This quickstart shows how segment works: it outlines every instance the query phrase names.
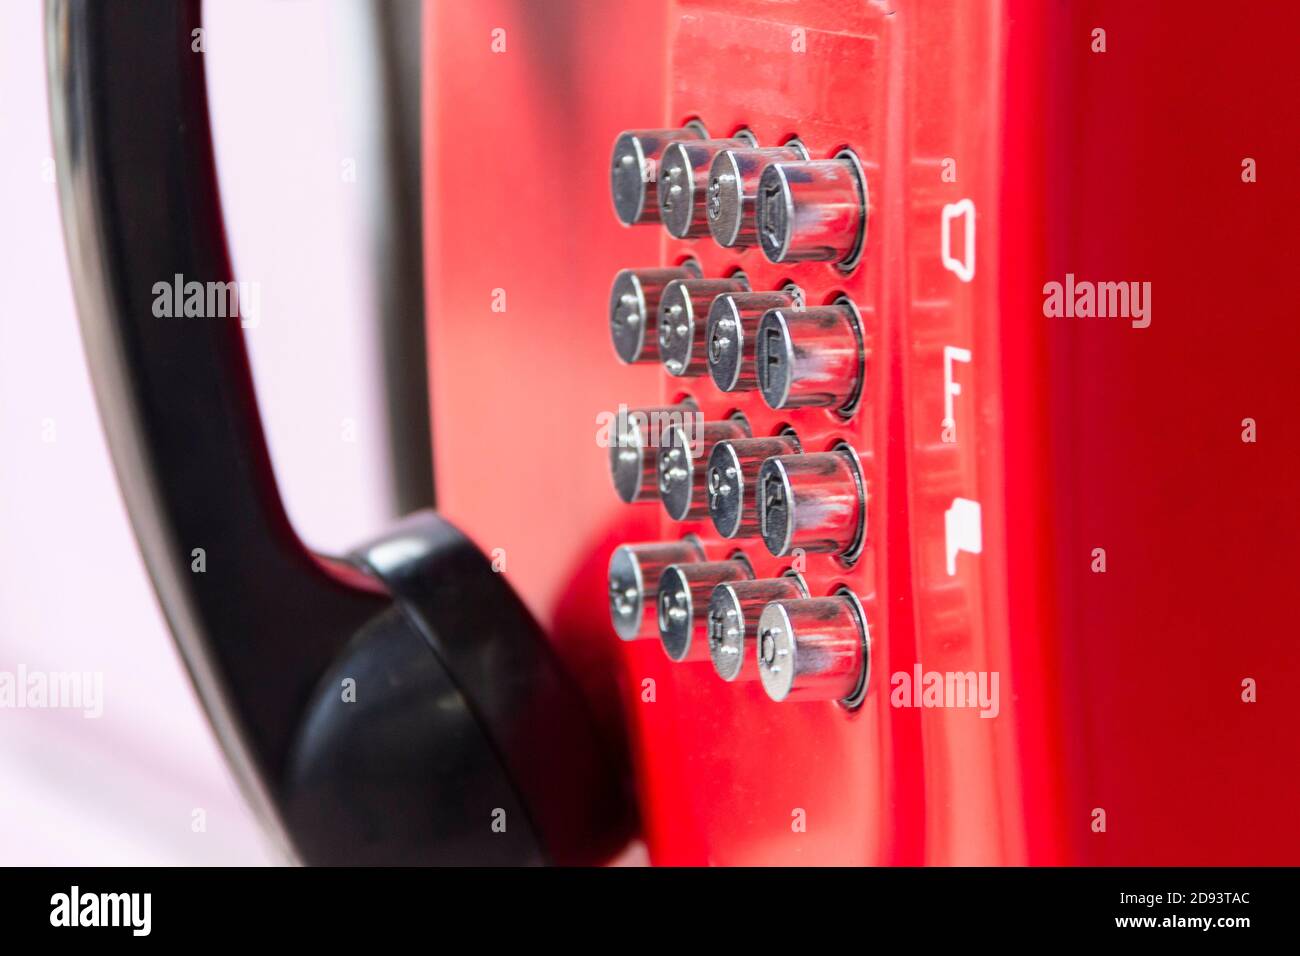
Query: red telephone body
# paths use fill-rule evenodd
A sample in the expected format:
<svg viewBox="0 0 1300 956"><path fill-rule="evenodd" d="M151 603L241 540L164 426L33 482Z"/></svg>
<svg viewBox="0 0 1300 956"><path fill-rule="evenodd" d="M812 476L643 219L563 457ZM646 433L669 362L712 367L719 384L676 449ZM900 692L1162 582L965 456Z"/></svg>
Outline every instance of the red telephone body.
<svg viewBox="0 0 1300 956"><path fill-rule="evenodd" d="M1291 364L1299 341L1288 280L1299 129L1291 45L1300 14L1279 4L1198 16L1184 3L1041 4L1032 0L667 0L656 2L486 0L427 4L423 114L428 317L438 508L489 553L502 548L508 574L607 720L630 740L643 835L655 864L1275 864L1300 860L1296 795L1299 656L1292 625L1300 514L1293 486L1300 464ZM792 423L807 450L849 440L868 470L868 545L856 566L810 554L806 576L814 595L848 584L866 604L871 640L870 686L863 706L772 702L757 684L724 684L706 666L672 664L655 641L620 643L608 622L605 569L616 545L700 533L712 558L730 551L707 522L673 523L657 503L625 505L614 496L597 434L599 413L691 395L711 420L740 409L761 434ZM866 400L849 422L815 408L777 414L755 396L616 362L605 321L609 284L617 269L677 262L689 253L714 277L741 267L758 290L796 281L818 303L845 292L861 306L869 344ZM608 197L609 149L620 129L678 125L696 118L719 137L746 126L767 146L797 134L817 159L850 145L865 162L870 198L866 256L849 274L827 264L771 265L756 248L736 254L705 239L672 241L656 226L620 227ZM1044 283L1147 280L1162 303L1149 324L1045 315ZM916 670L998 673L999 712L897 705L896 683ZM957 497L979 505L982 547L959 549L949 574L945 514ZM783 565L752 540L742 545L760 573ZM1258 181L1243 181L1244 159L1257 161ZM942 436L950 406L956 441Z"/></svg>

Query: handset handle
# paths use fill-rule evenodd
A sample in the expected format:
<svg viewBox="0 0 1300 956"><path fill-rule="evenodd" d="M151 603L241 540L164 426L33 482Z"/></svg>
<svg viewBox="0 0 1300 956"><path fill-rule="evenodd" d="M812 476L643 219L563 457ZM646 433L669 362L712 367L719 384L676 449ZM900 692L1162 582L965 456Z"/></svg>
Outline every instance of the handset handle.
<svg viewBox="0 0 1300 956"><path fill-rule="evenodd" d="M192 48L200 26L200 0L144 0L110 4L87 0L47 0L47 35L52 121L65 234L83 338L100 413L132 523L151 578L196 687L247 795L292 852L310 862L534 862L575 860L604 849L626 825L616 790L619 766L523 605L472 544L432 513L398 529L395 540L420 541L405 565L378 541L348 563L324 560L308 552L291 527L275 483L238 318L156 316L157 283L233 281L218 193L202 55ZM455 605L465 593L491 607L493 661L458 629L473 624L475 607ZM545 777L546 744L522 725L541 714L562 733L548 744L572 778ZM515 816L504 838L490 826L497 808ZM349 676L358 683L352 701L339 688ZM521 697L503 702L499 686L513 688ZM417 576L419 593L402 593Z"/></svg>

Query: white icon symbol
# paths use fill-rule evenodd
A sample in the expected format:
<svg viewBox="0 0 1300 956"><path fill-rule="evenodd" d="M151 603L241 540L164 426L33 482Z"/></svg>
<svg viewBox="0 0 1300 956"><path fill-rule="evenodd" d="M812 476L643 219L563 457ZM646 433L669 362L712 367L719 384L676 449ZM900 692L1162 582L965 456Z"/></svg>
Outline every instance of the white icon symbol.
<svg viewBox="0 0 1300 956"><path fill-rule="evenodd" d="M954 402L955 396L962 394L962 386L953 379L953 362L970 363L972 356L970 350L953 346L945 346L943 350L944 370L944 418L942 424L942 428L954 430L951 441L955 441L955 413Z"/></svg>
<svg viewBox="0 0 1300 956"><path fill-rule="evenodd" d="M955 203L945 205L942 210L941 257L943 266L955 274L964 282L971 282L975 273L975 206L971 199L965 198ZM951 233L953 220L965 214L964 229L964 260L955 259L952 255Z"/></svg>
<svg viewBox="0 0 1300 956"><path fill-rule="evenodd" d="M949 576L956 575L956 557L959 552L978 554L982 552L981 506L978 501L958 497L953 499L952 505L945 513L944 518L946 549L946 569Z"/></svg>

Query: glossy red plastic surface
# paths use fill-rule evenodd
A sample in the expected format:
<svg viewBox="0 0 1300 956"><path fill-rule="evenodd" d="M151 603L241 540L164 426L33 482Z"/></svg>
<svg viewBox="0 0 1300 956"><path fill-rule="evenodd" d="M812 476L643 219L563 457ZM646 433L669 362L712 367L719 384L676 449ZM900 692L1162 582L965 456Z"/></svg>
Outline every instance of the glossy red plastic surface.
<svg viewBox="0 0 1300 956"><path fill-rule="evenodd" d="M1298 460L1288 361L1297 344L1283 216L1298 206L1283 165L1299 154L1289 47L1297 16L1279 8L1207 23L1180 5L911 2L696 0L656 3L493 1L428 5L424 106L428 313L439 506L487 550L503 548L507 572L601 707L630 736L645 839L658 864L1275 863L1300 861L1296 815L1297 709L1290 691L1300 674L1290 622L1300 514L1291 485ZM624 506L610 488L597 415L690 393L712 418L741 409L761 435L790 423L810 451L847 439L864 457L870 486L867 551L853 568L810 554L806 577L817 596L848 583L865 601L873 637L870 694L857 712L829 703L774 704L757 685L724 684L707 664L672 664L655 641L621 644L609 627L604 569L615 545L701 531L711 557L728 553L707 524L670 523L657 503ZM608 339L606 295L617 269L676 261L692 253L711 277L741 267L758 290L796 281L816 303L847 292L862 310L870 343L866 400L850 422L818 409L773 413L759 399L617 363ZM871 200L867 255L849 275L827 265L771 266L760 253L667 239L659 227L620 228L609 204L607 159L618 131L695 119L720 136L748 126L765 146L798 134L818 159L852 146L866 166ZM1098 281L1151 280L1156 291L1152 325L1044 317L1042 285L1069 272ZM891 678L918 668L999 674L998 712L891 705ZM980 549L966 536L949 573L945 517L956 499L979 504ZM788 567L753 540L744 547L760 574ZM1259 159L1260 182L1240 181L1244 156ZM1241 418L1259 421L1260 441L1241 442ZM1107 29L1108 52L1090 51L1093 27ZM1259 702L1241 702L1242 679L1258 681ZM1092 572L1095 547L1107 549L1107 573ZM1107 832L1094 832L1095 809L1106 810Z"/></svg>

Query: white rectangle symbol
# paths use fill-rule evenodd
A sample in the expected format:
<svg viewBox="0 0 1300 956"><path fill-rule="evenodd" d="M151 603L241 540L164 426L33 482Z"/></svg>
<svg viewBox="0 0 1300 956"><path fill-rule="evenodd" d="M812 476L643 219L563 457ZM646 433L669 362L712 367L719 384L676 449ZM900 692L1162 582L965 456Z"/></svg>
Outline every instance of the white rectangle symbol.
<svg viewBox="0 0 1300 956"><path fill-rule="evenodd" d="M982 541L981 506L978 501L958 497L953 499L951 507L945 512L944 519L946 551L946 569L949 576L956 575L956 557L959 552L978 554L982 552Z"/></svg>
<svg viewBox="0 0 1300 956"><path fill-rule="evenodd" d="M956 274L963 282L971 282L975 273L975 206L971 199L965 198L956 203L944 205L942 211L941 246L941 257L944 267ZM952 244L951 240L952 220L965 214L963 259L957 259L952 256Z"/></svg>

